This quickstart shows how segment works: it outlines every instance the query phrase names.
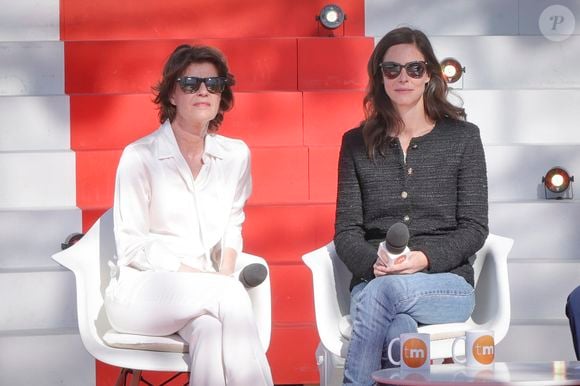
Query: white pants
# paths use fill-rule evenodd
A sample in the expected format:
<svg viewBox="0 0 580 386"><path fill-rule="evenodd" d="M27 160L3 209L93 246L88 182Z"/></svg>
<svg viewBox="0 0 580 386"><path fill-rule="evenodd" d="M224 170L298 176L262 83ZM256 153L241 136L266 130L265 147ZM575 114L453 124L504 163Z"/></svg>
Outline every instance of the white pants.
<svg viewBox="0 0 580 386"><path fill-rule="evenodd" d="M246 290L239 281L234 278L217 274L199 273L139 271L123 267L119 279L113 281L107 291L106 304L107 315L114 329L120 332L137 334L162 336L177 333L189 343L191 365L190 386L217 385L245 386L252 385L272 385L273 381L268 363L260 341L252 310L252 305Z"/></svg>

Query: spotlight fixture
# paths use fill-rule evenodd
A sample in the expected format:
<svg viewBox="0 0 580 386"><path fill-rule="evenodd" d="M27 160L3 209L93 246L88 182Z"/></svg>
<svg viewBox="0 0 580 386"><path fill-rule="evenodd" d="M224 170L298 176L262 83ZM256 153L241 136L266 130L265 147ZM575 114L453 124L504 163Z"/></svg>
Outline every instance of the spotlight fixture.
<svg viewBox="0 0 580 386"><path fill-rule="evenodd" d="M83 233L73 233L68 236L64 242L65 243L61 243L61 248L62 250L66 249L70 247L80 240L84 235Z"/></svg>
<svg viewBox="0 0 580 386"><path fill-rule="evenodd" d="M320 22L325 29L333 30L341 26L346 19L346 16L343 11L342 8L337 5L333 4L329 4L324 6L320 12L320 14L316 16L316 20Z"/></svg>
<svg viewBox="0 0 580 386"><path fill-rule="evenodd" d="M462 67L458 60L451 58L445 58L441 63L441 68L445 81L450 84L457 82L461 78L463 73L465 73L465 67Z"/></svg>
<svg viewBox="0 0 580 386"><path fill-rule="evenodd" d="M546 199L572 199L573 195L572 182L574 182L574 176L570 176L566 170L560 167L552 167L542 178L542 182L544 186L545 196Z"/></svg>

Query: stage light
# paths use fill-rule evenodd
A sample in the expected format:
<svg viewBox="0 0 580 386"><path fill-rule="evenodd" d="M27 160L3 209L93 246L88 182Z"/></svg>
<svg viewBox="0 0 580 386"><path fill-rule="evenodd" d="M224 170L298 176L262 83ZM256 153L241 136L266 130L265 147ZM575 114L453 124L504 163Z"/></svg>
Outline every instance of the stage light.
<svg viewBox="0 0 580 386"><path fill-rule="evenodd" d="M71 233L66 239L64 243L61 243L61 250L64 250L70 247L80 240L84 235L83 233Z"/></svg>
<svg viewBox="0 0 580 386"><path fill-rule="evenodd" d="M566 170L560 167L552 167L542 178L542 182L544 186L545 196L546 199L572 199L573 195L572 182L574 182L574 176L570 176Z"/></svg>
<svg viewBox="0 0 580 386"><path fill-rule="evenodd" d="M335 29L341 26L346 18L346 16L343 11L338 5L332 4L328 4L323 7L319 14L316 18L325 28L330 29Z"/></svg>
<svg viewBox="0 0 580 386"><path fill-rule="evenodd" d="M457 82L462 76L465 71L465 67L462 67L460 63L456 59L450 58L445 58L441 63L441 69L443 73L444 78L448 84Z"/></svg>

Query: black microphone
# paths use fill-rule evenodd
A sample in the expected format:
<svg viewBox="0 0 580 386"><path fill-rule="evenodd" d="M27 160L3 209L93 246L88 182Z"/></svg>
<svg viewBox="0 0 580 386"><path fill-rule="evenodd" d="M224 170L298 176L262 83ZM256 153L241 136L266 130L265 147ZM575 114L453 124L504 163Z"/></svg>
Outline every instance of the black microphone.
<svg viewBox="0 0 580 386"><path fill-rule="evenodd" d="M410 251L407 245L410 237L409 231L407 226L403 223L398 222L394 224L388 229L385 240L384 244L389 260L387 264L389 266L393 264L397 258L408 253Z"/></svg>
<svg viewBox="0 0 580 386"><path fill-rule="evenodd" d="M240 282L247 288L255 287L262 283L266 279L267 275L267 268L262 264L257 263L253 263L244 267L241 271L239 277Z"/></svg>

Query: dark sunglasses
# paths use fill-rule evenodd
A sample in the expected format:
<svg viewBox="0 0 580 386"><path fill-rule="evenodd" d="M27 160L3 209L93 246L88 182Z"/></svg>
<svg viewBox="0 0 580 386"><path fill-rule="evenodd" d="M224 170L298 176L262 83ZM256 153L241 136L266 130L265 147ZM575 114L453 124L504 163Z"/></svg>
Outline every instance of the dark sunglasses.
<svg viewBox="0 0 580 386"><path fill-rule="evenodd" d="M382 71L384 76L389 79L393 79L397 78L400 74L403 68L404 68L408 76L416 79L420 78L424 75L427 70L427 62L423 61L413 61L405 64L401 64L393 62L384 62L380 64Z"/></svg>
<svg viewBox="0 0 580 386"><path fill-rule="evenodd" d="M179 84L181 89L184 93L194 93L198 91L202 83L204 83L209 93L214 93L214 94L223 92L225 88L229 83L228 79L224 77L209 77L203 78L191 76L187 76L185 77L181 77L176 80Z"/></svg>

